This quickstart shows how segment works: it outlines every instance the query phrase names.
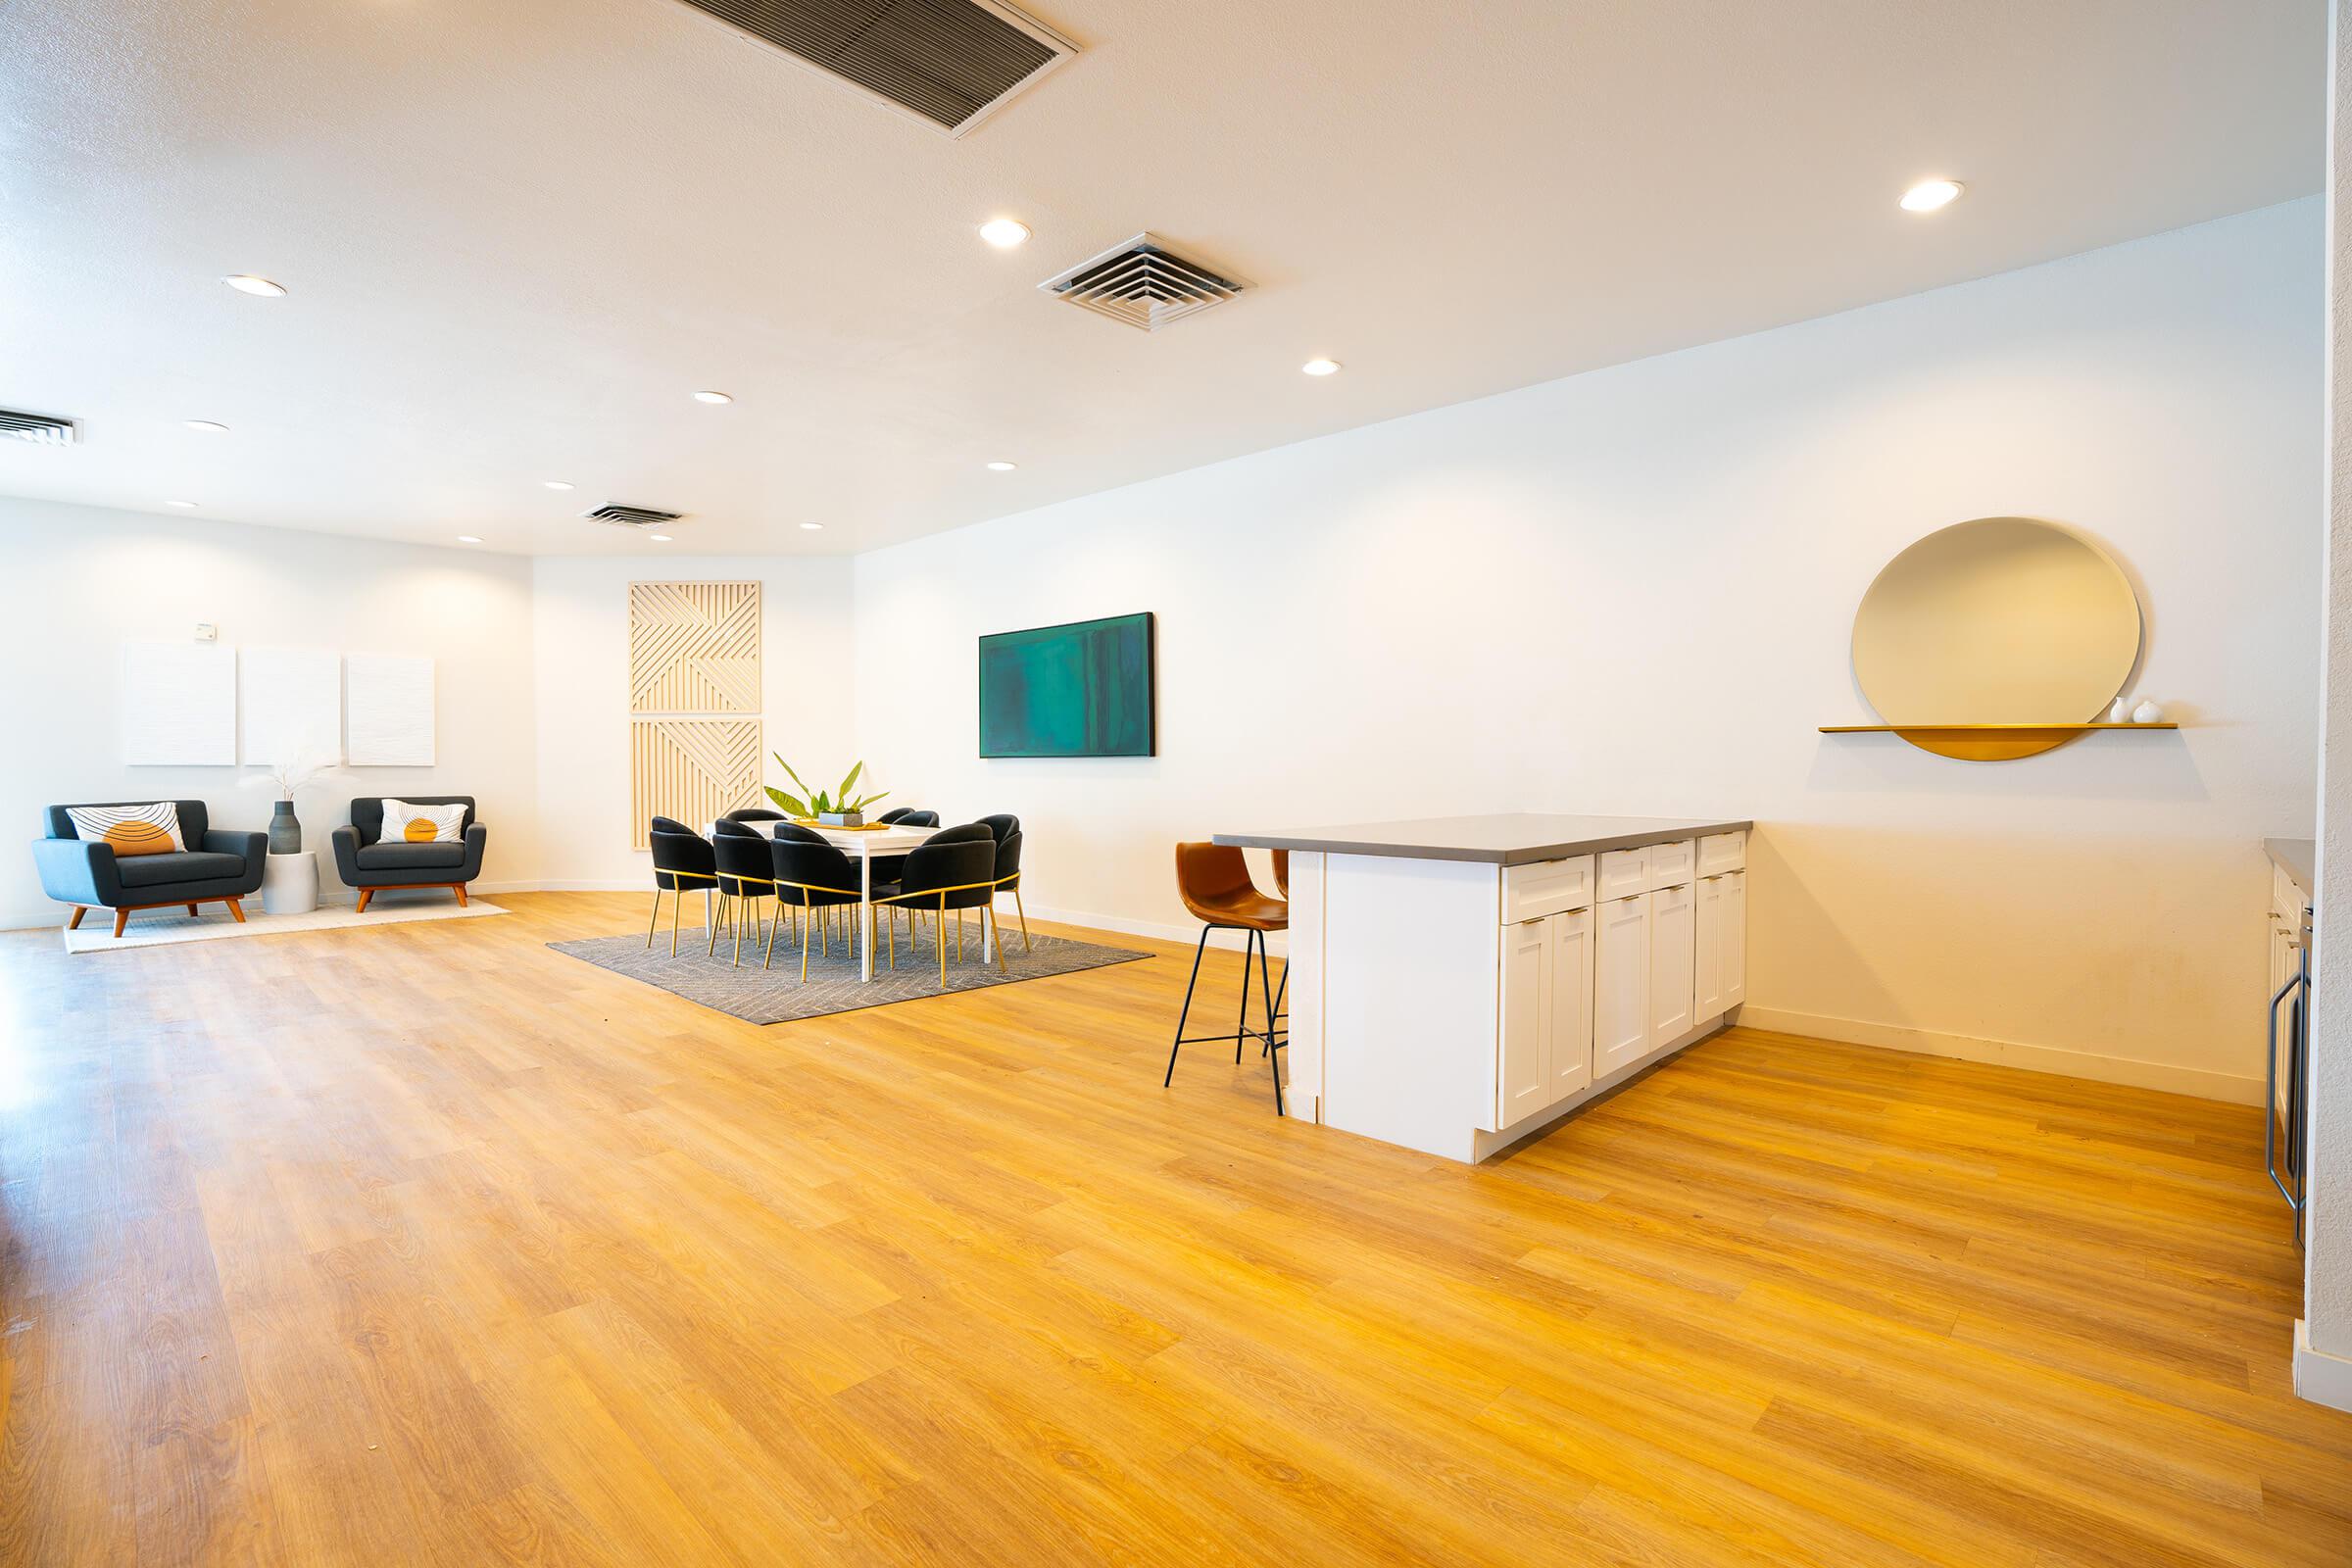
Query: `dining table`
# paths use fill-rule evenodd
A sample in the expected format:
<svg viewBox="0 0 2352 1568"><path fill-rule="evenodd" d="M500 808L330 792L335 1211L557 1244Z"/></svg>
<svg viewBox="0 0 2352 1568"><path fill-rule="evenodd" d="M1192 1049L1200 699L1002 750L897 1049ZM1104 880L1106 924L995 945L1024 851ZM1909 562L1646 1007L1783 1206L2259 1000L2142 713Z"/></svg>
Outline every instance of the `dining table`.
<svg viewBox="0 0 2352 1568"><path fill-rule="evenodd" d="M813 832L854 858L858 866L859 980L869 983L874 979L873 956L874 916L872 863L875 857L903 856L920 845L939 830L927 827L910 828L890 824L873 827L844 827L809 821L793 823ZM995 962L995 921L991 919L980 921L983 962ZM777 823L775 819L743 820L740 824L772 841ZM702 831L707 839L713 835L716 823L706 823Z"/></svg>

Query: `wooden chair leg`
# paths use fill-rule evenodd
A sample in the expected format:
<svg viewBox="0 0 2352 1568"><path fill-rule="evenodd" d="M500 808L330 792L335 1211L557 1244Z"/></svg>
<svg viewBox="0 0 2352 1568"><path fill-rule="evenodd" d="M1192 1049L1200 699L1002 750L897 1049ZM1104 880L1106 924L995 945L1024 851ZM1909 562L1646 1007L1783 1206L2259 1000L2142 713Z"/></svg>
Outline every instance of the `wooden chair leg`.
<svg viewBox="0 0 2352 1568"><path fill-rule="evenodd" d="M368 907L373 893L372 889L363 888L358 891L358 899L357 911L364 914Z"/></svg>
<svg viewBox="0 0 2352 1568"><path fill-rule="evenodd" d="M455 894L457 903L462 908L467 906L467 896L465 884L454 884L451 888Z"/></svg>
<svg viewBox="0 0 2352 1568"><path fill-rule="evenodd" d="M77 929L87 911L84 906L74 906L65 929L70 930Z"/></svg>
<svg viewBox="0 0 2352 1568"><path fill-rule="evenodd" d="M123 935L129 911L127 908L119 908L115 911L114 936L119 939Z"/></svg>
<svg viewBox="0 0 2352 1568"><path fill-rule="evenodd" d="M245 918L241 906L241 902L237 897L224 900L232 916L237 923L245 923Z"/></svg>

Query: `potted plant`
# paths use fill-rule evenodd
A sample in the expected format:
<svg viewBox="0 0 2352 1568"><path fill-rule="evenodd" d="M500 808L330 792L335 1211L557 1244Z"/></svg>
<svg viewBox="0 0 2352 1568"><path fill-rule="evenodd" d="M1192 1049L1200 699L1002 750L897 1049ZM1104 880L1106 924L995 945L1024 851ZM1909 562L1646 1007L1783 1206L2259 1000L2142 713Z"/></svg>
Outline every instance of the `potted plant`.
<svg viewBox="0 0 2352 1568"><path fill-rule="evenodd" d="M242 782L250 786L275 785L278 797L269 829L268 852L273 855L299 854L303 846L301 826L294 812L294 796L298 789L319 777L342 771L340 764L334 761L299 759L275 762L259 775L248 775Z"/></svg>
<svg viewBox="0 0 2352 1568"><path fill-rule="evenodd" d="M838 786L830 791L811 791L779 754L771 754L801 793L798 797L771 786L763 786L765 794L781 809L798 818L814 819L827 825L857 827L864 824L863 808L887 797L887 791L852 796L852 791L862 772L863 763L860 760Z"/></svg>

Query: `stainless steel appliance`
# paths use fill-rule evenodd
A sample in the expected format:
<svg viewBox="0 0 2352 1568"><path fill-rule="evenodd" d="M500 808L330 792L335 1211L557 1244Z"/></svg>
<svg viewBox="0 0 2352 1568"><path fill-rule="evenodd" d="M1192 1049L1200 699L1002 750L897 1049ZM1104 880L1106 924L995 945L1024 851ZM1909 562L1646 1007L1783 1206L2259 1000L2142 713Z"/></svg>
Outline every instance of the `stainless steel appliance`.
<svg viewBox="0 0 2352 1568"><path fill-rule="evenodd" d="M2299 931L2291 937L2294 968L2271 999L2268 1025L2268 1082L2266 1086L2266 1165L2273 1183L2293 1210L2296 1241L2302 1245L2307 1174L2307 1115L2310 1087L2309 1054L2310 981L2312 969L2313 930L2311 910L2304 908Z"/></svg>

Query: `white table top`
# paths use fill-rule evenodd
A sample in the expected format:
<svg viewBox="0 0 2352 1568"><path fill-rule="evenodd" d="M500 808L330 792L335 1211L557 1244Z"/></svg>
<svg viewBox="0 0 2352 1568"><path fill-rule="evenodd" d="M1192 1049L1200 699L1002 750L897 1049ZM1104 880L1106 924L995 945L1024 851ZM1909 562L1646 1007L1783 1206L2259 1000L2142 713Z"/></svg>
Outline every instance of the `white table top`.
<svg viewBox="0 0 2352 1568"><path fill-rule="evenodd" d="M918 846L939 830L935 828L906 828L894 825L877 830L841 828L814 825L809 828L832 845L852 853L901 853ZM776 821L771 818L741 823L763 837L773 838ZM705 838L713 834L715 823L707 823L703 830Z"/></svg>

